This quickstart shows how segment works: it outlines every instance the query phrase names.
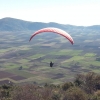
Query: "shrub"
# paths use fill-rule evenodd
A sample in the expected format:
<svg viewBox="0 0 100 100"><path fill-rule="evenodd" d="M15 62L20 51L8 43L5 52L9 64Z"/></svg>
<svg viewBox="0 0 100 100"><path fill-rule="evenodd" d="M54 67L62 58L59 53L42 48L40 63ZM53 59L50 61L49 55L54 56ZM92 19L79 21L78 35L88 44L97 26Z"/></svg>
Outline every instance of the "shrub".
<svg viewBox="0 0 100 100"><path fill-rule="evenodd" d="M72 82L68 82L62 85L62 89L65 91L71 87L73 87L74 86Z"/></svg>
<svg viewBox="0 0 100 100"><path fill-rule="evenodd" d="M100 89L100 75L97 74L93 72L90 72L85 75L79 74L78 74L74 82L76 86L78 86L84 90L89 94L93 94L96 90Z"/></svg>
<svg viewBox="0 0 100 100"><path fill-rule="evenodd" d="M76 87L71 87L73 88L69 88L66 92L65 96L64 96L63 100L88 100L87 94L82 90L80 88Z"/></svg>

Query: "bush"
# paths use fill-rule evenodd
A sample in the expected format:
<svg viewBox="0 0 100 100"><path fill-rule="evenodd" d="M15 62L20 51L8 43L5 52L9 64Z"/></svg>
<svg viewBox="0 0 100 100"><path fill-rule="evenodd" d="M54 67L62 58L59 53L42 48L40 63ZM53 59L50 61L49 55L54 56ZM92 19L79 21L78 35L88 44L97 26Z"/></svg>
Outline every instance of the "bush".
<svg viewBox="0 0 100 100"><path fill-rule="evenodd" d="M71 87L73 87L74 86L72 82L68 82L62 85L62 89L65 91Z"/></svg>
<svg viewBox="0 0 100 100"><path fill-rule="evenodd" d="M78 86L84 90L89 94L93 94L96 90L100 89L100 75L97 74L93 72L90 72L85 75L79 74L78 74L74 82L76 86Z"/></svg>
<svg viewBox="0 0 100 100"><path fill-rule="evenodd" d="M77 87L71 87L73 88L69 88L66 92L64 97L63 100L88 100L88 99L87 95L84 91Z"/></svg>

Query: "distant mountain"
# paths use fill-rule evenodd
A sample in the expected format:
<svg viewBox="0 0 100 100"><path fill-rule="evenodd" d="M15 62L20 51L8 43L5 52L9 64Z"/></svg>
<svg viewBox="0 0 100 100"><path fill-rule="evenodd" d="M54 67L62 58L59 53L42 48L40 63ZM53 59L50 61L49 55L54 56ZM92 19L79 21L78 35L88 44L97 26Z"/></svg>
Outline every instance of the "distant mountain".
<svg viewBox="0 0 100 100"><path fill-rule="evenodd" d="M99 30L100 30L100 25L88 26L89 27L80 26L68 25L51 22L49 23L38 22L34 22L26 21L18 19L7 17L6 18L0 19L0 31L19 31L32 30L36 30L46 27L53 27L60 28L66 30L72 30L76 29L74 30L78 29L79 30L84 29Z"/></svg>

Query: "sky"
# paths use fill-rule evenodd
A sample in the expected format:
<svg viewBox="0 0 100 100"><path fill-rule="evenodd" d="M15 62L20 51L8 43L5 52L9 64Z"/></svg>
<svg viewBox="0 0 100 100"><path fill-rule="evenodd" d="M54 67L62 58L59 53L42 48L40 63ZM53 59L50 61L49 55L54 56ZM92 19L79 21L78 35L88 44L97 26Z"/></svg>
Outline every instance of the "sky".
<svg viewBox="0 0 100 100"><path fill-rule="evenodd" d="M28 21L37 22L46 22L46 23L50 22L54 22L62 24L67 24L81 26L87 26L96 25L100 25L100 0L0 0L0 19L7 17L10 17L24 20Z"/></svg>

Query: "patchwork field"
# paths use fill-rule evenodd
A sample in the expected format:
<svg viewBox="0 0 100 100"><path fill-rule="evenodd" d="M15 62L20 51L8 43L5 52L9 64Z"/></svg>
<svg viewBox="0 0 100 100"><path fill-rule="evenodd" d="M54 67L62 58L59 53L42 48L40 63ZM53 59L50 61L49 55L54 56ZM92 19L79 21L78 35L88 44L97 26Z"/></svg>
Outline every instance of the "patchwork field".
<svg viewBox="0 0 100 100"><path fill-rule="evenodd" d="M20 34L19 34L16 32L8 32L0 33L0 37L4 37L1 39L0 40L0 81L8 79L14 82L15 83L28 82L32 82L40 84L49 83L56 83L54 84L61 83L67 81L72 81L74 78L76 74L90 72L88 71L93 71L97 73L100 73L100 61L96 59L98 58L99 60L100 55L100 39L98 38L94 40L94 37L90 38L86 38L90 36L91 35L92 37L92 33L86 35L88 36L83 36L87 34L85 34L86 33L77 35L73 32L71 35L73 36L75 43L74 45L71 45L67 39L58 35L52 35L48 33L48 35L44 35L46 34L36 36L31 42L28 41L31 34L31 31L27 32L20 32ZM53 68L49 67L50 60L54 62L54 64ZM98 45L96 42L96 41L99 41ZM97 33L98 37L100 36Z"/></svg>

